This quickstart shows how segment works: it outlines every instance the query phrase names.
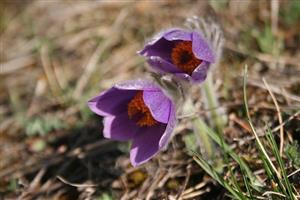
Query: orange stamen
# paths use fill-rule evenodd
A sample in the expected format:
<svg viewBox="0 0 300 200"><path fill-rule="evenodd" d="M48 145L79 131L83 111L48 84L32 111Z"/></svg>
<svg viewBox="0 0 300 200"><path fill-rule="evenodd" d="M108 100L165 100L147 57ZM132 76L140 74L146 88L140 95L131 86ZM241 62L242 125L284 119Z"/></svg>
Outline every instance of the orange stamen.
<svg viewBox="0 0 300 200"><path fill-rule="evenodd" d="M128 104L128 110L127 110L129 118L131 119L136 116L138 117L137 124L138 125L142 127L145 126L151 127L149 126L154 126L157 122L153 117L149 109L145 104L143 98L143 93L142 91L138 91L136 95L133 98Z"/></svg>
<svg viewBox="0 0 300 200"><path fill-rule="evenodd" d="M175 46L172 50L171 54L172 62L180 69L184 72L190 75L191 75L195 68L199 66L201 63L203 61L197 58L196 58L192 50L192 42L190 41L182 41L175 45Z"/></svg>

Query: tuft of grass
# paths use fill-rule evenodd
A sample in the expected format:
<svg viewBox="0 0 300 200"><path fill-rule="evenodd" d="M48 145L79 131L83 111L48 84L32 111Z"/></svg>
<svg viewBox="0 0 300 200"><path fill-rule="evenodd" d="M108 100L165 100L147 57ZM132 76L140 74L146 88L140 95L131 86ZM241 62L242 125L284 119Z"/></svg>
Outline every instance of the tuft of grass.
<svg viewBox="0 0 300 200"><path fill-rule="evenodd" d="M39 135L45 135L51 131L57 130L61 129L66 128L66 124L63 121L56 117L51 115L43 115L45 116L36 117L29 119L24 122L25 131L28 136Z"/></svg>
<svg viewBox="0 0 300 200"><path fill-rule="evenodd" d="M7 187L8 190L11 191L16 191L18 188L18 180L14 178L12 178L12 180L11 178Z"/></svg>
<svg viewBox="0 0 300 200"><path fill-rule="evenodd" d="M270 182L275 182L278 187L275 187L275 192L282 194L286 199L295 200L296 198L296 194L292 191L292 187L291 184L288 179L284 166L284 162L281 157L276 143L272 132L268 129L265 134L269 145L270 145L272 152L275 157L277 162L279 165L279 169L278 171L267 153L266 148L265 148L257 134L253 124L249 113L247 97L246 93L247 79L247 66L246 64L244 71L244 82L243 87L244 99L245 109L247 114L248 122L255 137L259 151L260 151L261 158L264 164L265 169L268 173L269 174Z"/></svg>
<svg viewBox="0 0 300 200"><path fill-rule="evenodd" d="M189 148L190 150L195 152L196 151L198 146L197 145L195 142L197 139L195 135L196 134L191 133L187 133L189 134L185 134L183 137L183 140L185 144L185 146Z"/></svg>
<svg viewBox="0 0 300 200"><path fill-rule="evenodd" d="M243 87L245 108L248 121L256 140L257 148L260 156L259 157L263 164L264 172L267 178L263 183L253 173L248 165L240 156L236 154L224 140L223 136L214 131L204 124L201 125L205 127L207 135L219 145L222 154L225 160L229 159L237 163L238 168L234 172L230 166L226 167L231 176L225 179L222 174L207 161L204 159L203 155L193 151L193 158L200 166L207 173L228 191L230 196L234 199L242 200L263 199L271 199L278 200L276 199L296 200L297 196L296 197L297 192L294 186L289 181L285 167L284 161L280 155L278 147L271 130L267 129L265 132L264 143L261 138L259 138L257 133L251 120L251 115L250 117L247 101L246 89L247 77L247 67L246 65L244 75L244 85ZM238 174L238 169L242 177L241 181L234 177ZM275 161L271 159L268 153L271 153L275 157ZM228 161L225 162L228 166ZM291 149L290 153L294 151Z"/></svg>
<svg viewBox="0 0 300 200"><path fill-rule="evenodd" d="M221 0L217 1L213 0L209 0L208 2L210 6L214 8L215 10L219 11L227 8L229 3L229 0Z"/></svg>
<svg viewBox="0 0 300 200"><path fill-rule="evenodd" d="M212 162L216 157L214 153L214 145L212 141L209 137L206 129L205 122L200 118L196 118L192 120L193 124L194 133L196 140L199 144L200 149L203 155ZM186 147L188 147L191 149L192 149L190 144Z"/></svg>
<svg viewBox="0 0 300 200"><path fill-rule="evenodd" d="M112 196L107 193L102 193L104 194L100 194L102 195L96 199L98 200L113 200Z"/></svg>
<svg viewBox="0 0 300 200"><path fill-rule="evenodd" d="M299 22L300 18L300 5L299 1L293 0L295 1L290 1L288 2L288 6L285 7L281 10L280 15L281 15L284 22L285 23L288 25L292 25L298 22Z"/></svg>
<svg viewBox="0 0 300 200"><path fill-rule="evenodd" d="M240 193L237 188L232 186L232 185L229 181L224 179L222 175L215 170L203 157L196 152L192 152L194 153L194 159L201 167L204 170L214 179L227 190L231 194L234 199L246 199L244 195Z"/></svg>
<svg viewBox="0 0 300 200"><path fill-rule="evenodd" d="M282 39L283 38L276 37L272 32L271 26L270 25L266 25L262 31L254 30L253 31L253 35L257 42L259 48L261 52L274 55L278 55L282 52L284 43Z"/></svg>
<svg viewBox="0 0 300 200"><path fill-rule="evenodd" d="M289 197L289 199L296 199L296 195L293 193L292 186L287 176L287 171L286 173L284 162L280 155L278 148L278 147L274 138L273 134L269 128L268 128L266 132L266 137L270 145L271 149L272 152L275 157L277 164L278 162L279 167L279 171L280 175L278 183L282 188L281 192L285 194L286 197ZM281 184L283 185L281 186L280 184ZM292 197L294 196L295 198Z"/></svg>
<svg viewBox="0 0 300 200"><path fill-rule="evenodd" d="M203 85L203 92L202 90L203 95L205 98L205 104L206 108L211 110L211 112L212 124L219 134L223 134L223 132L224 126L227 120L224 116L222 118L222 113L220 112L216 109L219 105L218 99L216 95L215 89L214 87L212 74L208 74L207 78Z"/></svg>
<svg viewBox="0 0 300 200"><path fill-rule="evenodd" d="M292 143L287 145L285 149L285 152L289 160L291 160L292 164L293 165L297 167L298 168L300 168L300 147L297 141L295 141Z"/></svg>

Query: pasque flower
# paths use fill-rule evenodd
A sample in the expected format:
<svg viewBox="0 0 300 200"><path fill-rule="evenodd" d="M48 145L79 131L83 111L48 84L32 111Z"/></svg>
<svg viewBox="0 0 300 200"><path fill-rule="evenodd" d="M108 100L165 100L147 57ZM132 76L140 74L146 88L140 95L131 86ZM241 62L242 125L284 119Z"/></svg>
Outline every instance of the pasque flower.
<svg viewBox="0 0 300 200"><path fill-rule="evenodd" d="M89 101L88 104L89 108L95 113L104 117L104 128L103 133L105 138L121 141L132 141L130 155L130 159L133 166L136 166L146 162L167 145L170 138L176 122L175 111L175 106L171 99L167 97L161 89L155 84L149 81L139 80L135 80L118 84L100 94Z"/></svg>
<svg viewBox="0 0 300 200"><path fill-rule="evenodd" d="M190 31L182 29L177 28L175 29L170 29L161 33L157 35L149 42L145 46L142 50L138 52L141 55L146 57L148 62L150 66L162 73L170 73L193 82L200 82L204 81L207 75L208 70L211 64L215 62L215 55L208 41L202 36L200 32L196 31Z"/></svg>

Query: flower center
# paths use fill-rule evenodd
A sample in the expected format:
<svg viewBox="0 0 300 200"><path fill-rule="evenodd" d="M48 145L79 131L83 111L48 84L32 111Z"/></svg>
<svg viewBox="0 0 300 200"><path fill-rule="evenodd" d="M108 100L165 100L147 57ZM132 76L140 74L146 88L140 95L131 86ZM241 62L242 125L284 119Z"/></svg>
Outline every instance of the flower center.
<svg viewBox="0 0 300 200"><path fill-rule="evenodd" d="M138 91L136 95L133 98L128 104L127 112L130 119L133 119L137 121L136 124L142 127L145 126L149 126L147 127L154 126L156 123L157 125L157 121L153 118L149 109L145 104L143 98L143 93L142 91Z"/></svg>
<svg viewBox="0 0 300 200"><path fill-rule="evenodd" d="M188 74L191 75L195 68L201 64L202 60L196 58L192 50L192 42L190 41L184 41L177 43L173 49L172 50L171 55L172 61L179 69Z"/></svg>

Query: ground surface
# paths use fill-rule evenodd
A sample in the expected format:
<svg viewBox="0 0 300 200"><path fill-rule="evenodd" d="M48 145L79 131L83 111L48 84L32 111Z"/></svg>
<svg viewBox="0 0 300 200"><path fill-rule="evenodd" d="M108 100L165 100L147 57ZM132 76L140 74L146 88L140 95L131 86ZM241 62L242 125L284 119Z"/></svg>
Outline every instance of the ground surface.
<svg viewBox="0 0 300 200"><path fill-rule="evenodd" d="M249 68L248 94L251 115L257 128L264 127L266 122L271 126L277 139L279 122L276 108L269 93L262 81L262 76L266 79L275 95L281 110L284 122L285 144L300 140L300 117L298 112L300 107L300 10L298 1L228 1L74 1L39 0L33 1L5 1L0 2L1 9L0 96L0 199L81 199L226 199L226 192L216 182L210 179L194 161L187 150L185 136L192 130L184 119L167 150L156 157L147 164L135 169L130 166L127 144L104 140L101 134L102 127L101 118L92 114L86 107L86 101L100 91L119 81L139 77L145 72L144 60L136 55L136 51L142 48L144 41L156 32L169 27L182 26L185 18L195 15L212 18L220 24L224 32L225 40L223 55L219 67L214 71L215 83L219 98L220 106L228 120L224 132L226 139L238 153L254 166L259 174L259 169L255 162L257 156L254 149L255 145L243 111L242 72L245 63ZM209 111L199 111L201 117L210 123ZM298 173L292 180L296 187L300 186Z"/></svg>

